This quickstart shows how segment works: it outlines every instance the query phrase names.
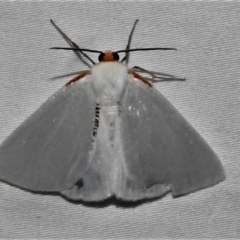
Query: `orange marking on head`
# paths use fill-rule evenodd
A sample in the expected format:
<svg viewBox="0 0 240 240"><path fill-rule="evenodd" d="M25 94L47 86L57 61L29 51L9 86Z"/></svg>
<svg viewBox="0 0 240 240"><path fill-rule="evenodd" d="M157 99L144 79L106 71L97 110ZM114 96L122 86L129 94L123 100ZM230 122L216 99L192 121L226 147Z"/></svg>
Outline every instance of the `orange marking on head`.
<svg viewBox="0 0 240 240"><path fill-rule="evenodd" d="M85 76L90 74L90 71L86 70L88 71L85 71L81 73L66 83L65 86L68 86L73 83L84 77L85 77Z"/></svg>
<svg viewBox="0 0 240 240"><path fill-rule="evenodd" d="M146 84L150 87L153 87L152 83L151 83L146 79L144 77L133 71L128 72L135 78L142 81L142 82Z"/></svg>
<svg viewBox="0 0 240 240"><path fill-rule="evenodd" d="M112 51L108 51L110 50L106 51L105 50L103 61L116 61L114 58Z"/></svg>

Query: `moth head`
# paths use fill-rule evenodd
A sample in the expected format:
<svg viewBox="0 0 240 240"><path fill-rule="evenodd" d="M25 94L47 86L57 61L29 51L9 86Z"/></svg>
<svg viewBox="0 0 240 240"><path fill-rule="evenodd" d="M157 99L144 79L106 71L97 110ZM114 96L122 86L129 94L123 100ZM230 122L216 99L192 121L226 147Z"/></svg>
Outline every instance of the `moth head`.
<svg viewBox="0 0 240 240"><path fill-rule="evenodd" d="M111 50L107 50L104 52L100 53L99 57L98 58L99 62L114 61L119 61L119 57L118 53L110 51Z"/></svg>

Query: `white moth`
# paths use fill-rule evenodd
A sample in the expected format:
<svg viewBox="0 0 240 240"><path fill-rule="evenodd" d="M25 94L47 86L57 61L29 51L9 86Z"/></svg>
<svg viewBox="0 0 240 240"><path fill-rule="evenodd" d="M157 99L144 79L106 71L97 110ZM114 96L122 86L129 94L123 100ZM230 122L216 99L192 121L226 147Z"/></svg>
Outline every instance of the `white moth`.
<svg viewBox="0 0 240 240"><path fill-rule="evenodd" d="M224 169L215 153L197 132L157 90L153 87L151 82L137 73L147 71L138 67L130 69L123 62L128 60L128 53L139 49L130 49L130 42L137 20L129 37L127 49L115 52L108 51L104 52L82 49L73 42L52 22L55 27L61 34L79 57L87 59L94 63L84 52L89 51L100 53L99 62L70 81L50 98L12 133L2 144L0 148L0 179L9 183L31 191L44 192L59 192L70 199L88 201L100 201L113 196L119 199L130 201L159 197L171 191L173 196L183 195L215 184L225 179ZM161 80L184 80L162 73L148 72ZM125 52L126 56L119 62L118 52ZM170 48L142 49L139 50L174 50Z"/></svg>

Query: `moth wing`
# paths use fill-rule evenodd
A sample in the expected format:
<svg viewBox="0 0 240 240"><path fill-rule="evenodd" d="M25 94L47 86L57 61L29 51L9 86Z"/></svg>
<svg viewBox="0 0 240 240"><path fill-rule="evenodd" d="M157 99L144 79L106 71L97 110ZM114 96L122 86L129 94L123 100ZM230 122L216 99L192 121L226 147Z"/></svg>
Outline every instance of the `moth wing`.
<svg viewBox="0 0 240 240"><path fill-rule="evenodd" d="M156 184L170 187L173 196L186 194L215 184L225 179L225 173L220 161L216 155L210 147L197 132L178 112L168 101L164 96L153 87L153 89L140 81L129 76L129 80L121 103L120 124L120 129L124 151L125 169L128 178L138 187L148 189Z"/></svg>
<svg viewBox="0 0 240 240"><path fill-rule="evenodd" d="M13 132L2 144L0 148L0 179L26 189L36 191L59 191L71 187L80 179L83 172L89 164L89 153L91 149L92 140L93 124L96 102L90 84L89 76L67 87L63 87L51 97Z"/></svg>

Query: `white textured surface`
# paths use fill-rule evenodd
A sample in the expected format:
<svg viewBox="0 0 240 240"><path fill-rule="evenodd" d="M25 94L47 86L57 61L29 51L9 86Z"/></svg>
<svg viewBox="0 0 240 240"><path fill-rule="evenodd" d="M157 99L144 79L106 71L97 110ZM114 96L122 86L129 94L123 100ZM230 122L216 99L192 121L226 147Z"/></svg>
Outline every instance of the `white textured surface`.
<svg viewBox="0 0 240 240"><path fill-rule="evenodd" d="M240 88L239 84L240 72L240 38L239 22L240 2L200 2L196 3L186 2L67 2L0 2L0 19L0 142L45 100L66 82L70 77L54 80L50 78L85 69L72 52L48 50L51 46L66 46L66 44L50 24L49 19L53 19L69 36L82 47L102 50L109 49L117 50L124 48L130 30L135 19L140 18L134 37L132 47L177 47L179 52L139 52L131 55L130 66L138 65L147 69L164 72L187 78L187 82L158 83L156 87L162 92L202 135L219 156L227 172L227 180L219 185L173 200L169 194L162 199L132 207L118 206L111 204L96 206L70 203L58 196L40 195L34 194L0 183L0 238L100 238L104 239L153 238L157 239L168 238L213 239L240 238L240 190L239 186L240 172L240 129L239 118Z"/></svg>

